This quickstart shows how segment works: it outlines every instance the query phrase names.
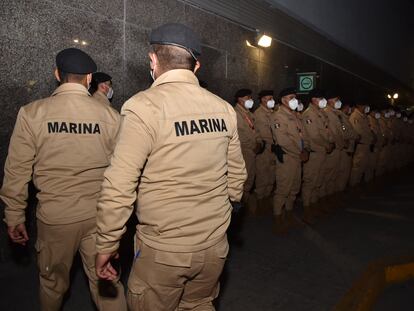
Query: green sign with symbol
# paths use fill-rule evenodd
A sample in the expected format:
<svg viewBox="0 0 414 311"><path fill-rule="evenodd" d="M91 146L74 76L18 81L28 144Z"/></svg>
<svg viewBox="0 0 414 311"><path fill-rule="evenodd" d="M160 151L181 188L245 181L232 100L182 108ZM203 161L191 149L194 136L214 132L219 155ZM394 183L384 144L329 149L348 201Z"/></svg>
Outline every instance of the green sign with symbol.
<svg viewBox="0 0 414 311"><path fill-rule="evenodd" d="M316 73L312 72L313 73L298 73L298 93L307 93L309 92L315 88L315 77Z"/></svg>

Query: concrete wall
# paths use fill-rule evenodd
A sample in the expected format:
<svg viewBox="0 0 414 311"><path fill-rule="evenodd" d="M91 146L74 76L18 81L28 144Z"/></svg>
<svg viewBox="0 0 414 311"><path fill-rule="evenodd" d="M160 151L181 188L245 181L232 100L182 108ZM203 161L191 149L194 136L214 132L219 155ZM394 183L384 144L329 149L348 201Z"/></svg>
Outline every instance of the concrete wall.
<svg viewBox="0 0 414 311"><path fill-rule="evenodd" d="M150 84L148 49L148 35L151 29L166 22L180 22L191 26L201 35L203 44L202 66L198 77L207 83L210 90L231 101L235 90L244 87L251 87L256 93L262 88L271 88L277 92L286 86L295 85L297 71L315 71L320 73L319 84L323 87L336 87L348 95L356 95L361 91L374 93L377 89L369 84L316 59L277 42L268 50L246 47L245 40L254 41L255 33L227 20L176 0L57 0L53 1L45 0L1 0L0 31L0 80L1 84L0 93L0 180L3 176L3 167L10 137L18 110L21 106L39 98L49 96L57 85L53 75L55 56L61 49L73 46L82 48L90 54L96 61L100 70L110 73L113 77L115 95L113 104L118 110L124 101L140 90L147 88ZM4 235L0 232L0 262L7 248ZM73 43L75 39L86 42L86 45Z"/></svg>

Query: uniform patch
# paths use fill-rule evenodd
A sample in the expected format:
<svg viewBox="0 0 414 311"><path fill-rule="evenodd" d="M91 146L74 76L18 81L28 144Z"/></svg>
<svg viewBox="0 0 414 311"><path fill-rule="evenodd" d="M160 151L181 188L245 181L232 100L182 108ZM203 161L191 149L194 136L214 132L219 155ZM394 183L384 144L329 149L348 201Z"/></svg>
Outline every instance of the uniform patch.
<svg viewBox="0 0 414 311"><path fill-rule="evenodd" d="M279 123L275 123L275 128L278 129L280 128L280 124Z"/></svg>
<svg viewBox="0 0 414 311"><path fill-rule="evenodd" d="M307 124L311 124L312 122L312 120L311 119L307 119L306 122Z"/></svg>

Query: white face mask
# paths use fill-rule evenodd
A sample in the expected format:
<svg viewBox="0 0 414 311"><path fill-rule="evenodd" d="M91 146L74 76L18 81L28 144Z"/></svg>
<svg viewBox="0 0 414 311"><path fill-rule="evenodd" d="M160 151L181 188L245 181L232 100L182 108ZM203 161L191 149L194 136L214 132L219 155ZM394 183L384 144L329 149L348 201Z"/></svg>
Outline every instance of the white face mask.
<svg viewBox="0 0 414 311"><path fill-rule="evenodd" d="M327 104L327 100L324 98L323 98L320 100L319 101L318 105L320 109L322 109L326 108Z"/></svg>
<svg viewBox="0 0 414 311"><path fill-rule="evenodd" d="M114 92L112 87L110 87L108 92L107 95L106 95L108 99L112 99Z"/></svg>
<svg viewBox="0 0 414 311"><path fill-rule="evenodd" d="M404 122L407 122L408 120L407 116L406 118L405 116L403 119Z"/></svg>
<svg viewBox="0 0 414 311"><path fill-rule="evenodd" d="M273 109L275 105L275 101L272 99L267 101L267 106L269 109Z"/></svg>
<svg viewBox="0 0 414 311"><path fill-rule="evenodd" d="M299 103L297 99L296 98L292 98L294 99L291 99L288 103L290 109L292 110L296 110L298 107Z"/></svg>
<svg viewBox="0 0 414 311"><path fill-rule="evenodd" d="M390 116L390 115L387 111L384 115L384 117L388 119Z"/></svg>
<svg viewBox="0 0 414 311"><path fill-rule="evenodd" d="M389 111L389 115L392 116L396 115L395 114L395 112L396 111L393 110Z"/></svg>
<svg viewBox="0 0 414 311"><path fill-rule="evenodd" d="M379 113L375 113L375 117L376 119L380 119L381 118L381 114Z"/></svg>
<svg viewBox="0 0 414 311"><path fill-rule="evenodd" d="M299 112L303 111L304 107L305 106L301 103L299 103L297 109L298 113Z"/></svg>
<svg viewBox="0 0 414 311"><path fill-rule="evenodd" d="M342 106L342 102L339 100L337 100L334 105L334 108L339 110L339 108L340 110Z"/></svg>
<svg viewBox="0 0 414 311"><path fill-rule="evenodd" d="M396 116L397 118L401 118L401 113L397 113Z"/></svg>
<svg viewBox="0 0 414 311"><path fill-rule="evenodd" d="M364 109L364 111L367 115L370 111L370 106L366 106Z"/></svg>
<svg viewBox="0 0 414 311"><path fill-rule="evenodd" d="M244 102L244 104L245 108L249 110L253 107L254 103L255 102L251 99L247 100Z"/></svg>
<svg viewBox="0 0 414 311"><path fill-rule="evenodd" d="M352 109L353 108L349 107L348 112L349 115L352 114Z"/></svg>

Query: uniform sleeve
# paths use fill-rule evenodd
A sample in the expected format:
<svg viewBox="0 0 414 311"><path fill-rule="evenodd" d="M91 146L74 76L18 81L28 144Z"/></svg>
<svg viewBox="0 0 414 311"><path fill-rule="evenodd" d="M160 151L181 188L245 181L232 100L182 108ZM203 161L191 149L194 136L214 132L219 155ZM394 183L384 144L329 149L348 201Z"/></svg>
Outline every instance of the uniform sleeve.
<svg viewBox="0 0 414 311"><path fill-rule="evenodd" d="M252 129L247 125L245 120L243 118L238 112L237 114L237 126L240 143L243 149L248 150L254 150L256 146L256 142L257 137L256 135L252 135Z"/></svg>
<svg viewBox="0 0 414 311"><path fill-rule="evenodd" d="M126 230L125 225L133 211L133 207L137 195L136 191L143 167L152 149L155 139L155 132L154 128L151 124L152 114L149 108L144 103L140 103L139 108L130 109L131 105L127 102L122 110L121 114L123 117L117 143L111 161L110 165L104 173L104 179L97 207L97 249L99 253L110 253L116 251L119 246L119 242L123 234Z"/></svg>
<svg viewBox="0 0 414 311"><path fill-rule="evenodd" d="M18 225L25 222L25 209L27 205L26 201L28 197L28 184L32 177L33 169L32 169L36 153L35 140L25 113L24 108L21 108L18 114L16 122L10 142L7 159L5 164L3 186L0 192L0 196L5 204L5 221L10 226Z"/></svg>
<svg viewBox="0 0 414 311"><path fill-rule="evenodd" d="M237 129L235 130L233 135L230 141L228 149L228 157L227 161L228 171L227 179L228 183L228 192L230 200L236 202L240 202L243 192L243 185L247 178L247 172L245 167L245 163L242 155L241 150L239 138ZM234 113L233 118L235 129L237 125L236 117Z"/></svg>

